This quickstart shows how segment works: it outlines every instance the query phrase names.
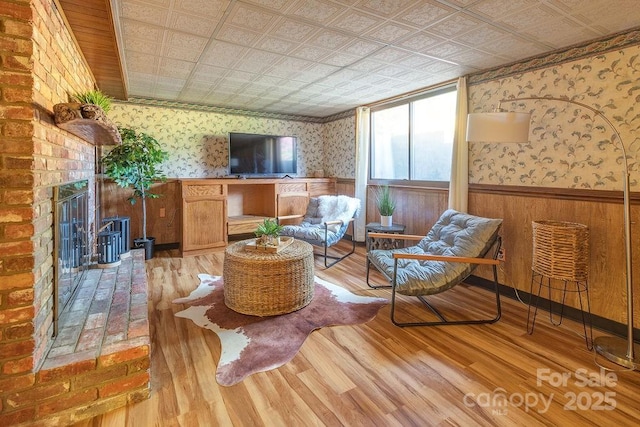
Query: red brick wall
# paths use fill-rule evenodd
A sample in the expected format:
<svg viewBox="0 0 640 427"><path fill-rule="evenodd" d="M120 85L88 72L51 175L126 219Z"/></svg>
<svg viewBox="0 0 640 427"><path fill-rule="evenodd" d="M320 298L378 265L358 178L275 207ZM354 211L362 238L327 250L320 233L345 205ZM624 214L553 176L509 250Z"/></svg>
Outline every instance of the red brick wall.
<svg viewBox="0 0 640 427"><path fill-rule="evenodd" d="M22 321L31 321L33 332L33 351L11 362L2 372L11 373L17 369L12 365L20 364L20 369L30 368L30 362L37 367L45 353L52 332L53 282L53 236L52 189L54 185L88 178L92 189L94 176L94 147L56 127L52 120L52 109L54 104L68 101L71 94L94 88L93 77L83 62L70 34L65 28L62 18L51 2L36 0L14 2L2 1L2 20L5 40L11 40L10 54L4 55L2 65L10 68L11 75L23 77L2 85L3 103L11 110L5 115L12 137L7 143L14 156L4 156L2 170L12 181L4 194L4 202L9 201L24 214L8 229L15 234L16 229L24 231L12 244L12 251L2 256L5 274L31 274L29 289L11 289L12 301L6 300L12 308L25 316Z"/></svg>
<svg viewBox="0 0 640 427"><path fill-rule="evenodd" d="M52 108L54 104L68 101L70 94L94 88L94 79L82 61L70 34L65 28L61 16L50 1L0 0L0 135L0 263L0 387L2 422L29 419L34 407L13 411L12 403L6 399L10 392L34 385L35 379L33 372L42 360L50 340L52 325L53 266L52 189L56 184L88 178L92 189L94 177L94 148L87 143L57 128L52 122Z"/></svg>
<svg viewBox="0 0 640 427"><path fill-rule="evenodd" d="M95 146L54 126L52 110L55 104L69 101L72 94L94 88L94 80L53 2L49 0L0 0L0 144L0 427L38 420L35 425L67 425L84 418L149 397L149 334L146 319L126 319L128 324L142 325L122 341L102 348L102 353L88 358L74 352L54 361L45 357L52 342L54 265L52 196L54 186L83 179L89 179L89 229L94 231L95 205ZM132 308L131 313L146 312L147 293L143 254L139 253L133 283L139 295L130 294L139 307Z"/></svg>
<svg viewBox="0 0 640 427"><path fill-rule="evenodd" d="M33 78L30 71L30 63L33 53L33 45L31 41L31 27L32 11L28 2L14 2L0 1L0 127L2 134L0 141L0 392L10 388L14 382L22 384L32 382L33 353L35 348L33 319L35 313L33 301L36 264L34 253L35 212L32 205L34 196L33 158L34 146L32 141L33 129L33 109L31 105Z"/></svg>

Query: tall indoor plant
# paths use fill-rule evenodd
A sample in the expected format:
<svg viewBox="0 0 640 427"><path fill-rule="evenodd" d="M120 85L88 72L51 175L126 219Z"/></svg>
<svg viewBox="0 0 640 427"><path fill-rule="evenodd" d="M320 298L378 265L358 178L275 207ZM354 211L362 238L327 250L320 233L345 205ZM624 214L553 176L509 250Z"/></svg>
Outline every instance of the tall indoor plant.
<svg viewBox="0 0 640 427"><path fill-rule="evenodd" d="M133 189L133 193L129 199L132 205L136 203L137 198L141 199L142 211L142 239L134 239L135 247L145 247L145 259L153 257L153 250L154 238L147 238L147 222L146 199L160 197L148 190L155 181L164 181L166 178L164 174L158 170L159 165L168 158L168 153L162 149L158 141L151 136L143 132L138 133L134 130L129 128L119 128L123 142L108 153L102 160L105 175L114 180L120 187Z"/></svg>

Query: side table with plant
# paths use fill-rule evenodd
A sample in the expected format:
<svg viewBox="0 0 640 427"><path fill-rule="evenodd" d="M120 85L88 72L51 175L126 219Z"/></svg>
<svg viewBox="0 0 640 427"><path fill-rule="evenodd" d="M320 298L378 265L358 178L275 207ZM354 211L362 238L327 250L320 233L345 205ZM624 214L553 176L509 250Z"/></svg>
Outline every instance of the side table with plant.
<svg viewBox="0 0 640 427"><path fill-rule="evenodd" d="M374 191L376 201L376 205L378 209L380 216L380 221L381 225L388 227L393 225L392 216L396 208L396 203L392 196L390 187L387 185L383 185L385 186L377 187Z"/></svg>

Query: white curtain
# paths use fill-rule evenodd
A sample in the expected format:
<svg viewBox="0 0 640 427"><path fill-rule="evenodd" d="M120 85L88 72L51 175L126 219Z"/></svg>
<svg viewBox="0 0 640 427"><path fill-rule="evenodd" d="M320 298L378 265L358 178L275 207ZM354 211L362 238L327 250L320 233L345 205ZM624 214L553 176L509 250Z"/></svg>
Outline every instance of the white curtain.
<svg viewBox="0 0 640 427"><path fill-rule="evenodd" d="M467 90L466 77L460 77L457 84L456 129L455 127L452 155L451 175L450 180L448 207L463 212L467 212L468 206L468 145L466 139L466 130L468 109L467 100Z"/></svg>
<svg viewBox="0 0 640 427"><path fill-rule="evenodd" d="M356 110L356 153L355 176L355 197L361 201L361 209L359 217L355 220L354 235L355 240L359 242L364 242L365 238L366 214L366 206L367 202L366 198L367 190L368 164L368 158L370 139L370 109L367 107L358 107Z"/></svg>

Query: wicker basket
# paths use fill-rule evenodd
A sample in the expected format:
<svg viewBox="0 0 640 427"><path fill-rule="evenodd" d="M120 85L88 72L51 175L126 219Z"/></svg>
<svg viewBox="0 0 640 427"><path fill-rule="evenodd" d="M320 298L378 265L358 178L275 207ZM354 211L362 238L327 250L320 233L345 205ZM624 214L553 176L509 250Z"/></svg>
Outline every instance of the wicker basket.
<svg viewBox="0 0 640 427"><path fill-rule="evenodd" d="M533 221L533 259L532 268L534 272L553 279L568 281L586 282L588 278L589 246L589 231L586 225L568 222L548 221Z"/></svg>
<svg viewBox="0 0 640 427"><path fill-rule="evenodd" d="M272 316L296 311L310 303L314 294L314 266L313 247L304 241L296 240L282 251L275 253L245 250L245 246L250 240L235 243L226 247L223 269L225 304L231 309L239 313L258 316Z"/></svg>

